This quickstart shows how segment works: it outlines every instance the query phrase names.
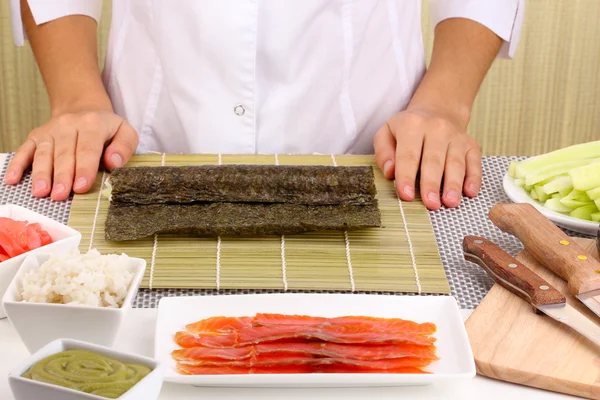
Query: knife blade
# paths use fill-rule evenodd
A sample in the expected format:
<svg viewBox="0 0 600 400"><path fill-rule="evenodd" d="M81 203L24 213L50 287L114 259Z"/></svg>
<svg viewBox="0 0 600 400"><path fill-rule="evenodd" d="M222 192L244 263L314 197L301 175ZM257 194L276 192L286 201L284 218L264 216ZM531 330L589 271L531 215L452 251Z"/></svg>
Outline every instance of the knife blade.
<svg viewBox="0 0 600 400"><path fill-rule="evenodd" d="M536 309L555 320L568 326L600 347L600 327L567 303L565 296L546 281L492 242L484 238L476 236L466 236L463 241L463 247L465 259L481 266L494 281L529 303Z"/></svg>
<svg viewBox="0 0 600 400"><path fill-rule="evenodd" d="M600 262L584 250L560 229L530 204L524 203L498 204L491 208L489 216L493 223L503 231L516 237L522 242L529 253L545 267L565 280L571 293L597 315L600 316Z"/></svg>

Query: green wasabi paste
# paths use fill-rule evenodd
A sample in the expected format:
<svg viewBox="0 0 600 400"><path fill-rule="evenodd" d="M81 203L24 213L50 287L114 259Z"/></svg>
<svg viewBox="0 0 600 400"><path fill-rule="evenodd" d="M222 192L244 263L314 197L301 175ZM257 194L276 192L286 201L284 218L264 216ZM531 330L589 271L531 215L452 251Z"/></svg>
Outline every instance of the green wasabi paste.
<svg viewBox="0 0 600 400"><path fill-rule="evenodd" d="M25 378L73 389L79 391L107 398L118 398L151 372L150 368L144 365L134 364L126 364L89 351L81 350L69 350L48 357L38 362L21 376Z"/></svg>

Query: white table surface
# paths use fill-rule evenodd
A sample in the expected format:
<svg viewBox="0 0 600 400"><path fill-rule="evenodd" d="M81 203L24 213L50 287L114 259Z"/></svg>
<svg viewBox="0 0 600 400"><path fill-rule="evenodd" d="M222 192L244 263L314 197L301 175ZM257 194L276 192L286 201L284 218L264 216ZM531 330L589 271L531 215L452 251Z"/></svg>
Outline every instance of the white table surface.
<svg viewBox="0 0 600 400"><path fill-rule="evenodd" d="M342 399L346 400L357 399L425 399L429 400L450 399L470 400L521 399L535 400L544 399L574 399L574 397L562 395L489 379L477 376L473 379L421 387L329 389L251 389L205 388L191 387L166 383L161 392L160 400L223 399L258 399L262 400L277 399ZM133 352L148 356L153 356L154 331L157 309L131 309L122 329L120 338L115 347L120 350ZM27 357L28 353L17 334L7 319L2 319L0 323L0 382L0 400L14 400L8 385L7 377L10 370ZM465 320L470 314L472 310L461 310Z"/></svg>
<svg viewBox="0 0 600 400"><path fill-rule="evenodd" d="M359 399L392 399L397 400L412 399L438 400L443 399L472 400L519 400L523 399L532 400L561 400L575 399L575 397L534 389L477 376L473 379L457 382L418 387L330 389L253 389L199 388L165 383L159 400L189 400L196 399L209 400L250 399L265 400L286 398L290 400L301 399L342 399L346 400ZM121 331L121 335L115 348L148 356L153 356L154 331L157 309L132 309L129 314ZM7 376L11 369L27 357L29 353L6 318L0 321L0 400L14 400L9 388ZM461 310L465 320L473 310ZM0 164L3 164L7 154L0 153Z"/></svg>

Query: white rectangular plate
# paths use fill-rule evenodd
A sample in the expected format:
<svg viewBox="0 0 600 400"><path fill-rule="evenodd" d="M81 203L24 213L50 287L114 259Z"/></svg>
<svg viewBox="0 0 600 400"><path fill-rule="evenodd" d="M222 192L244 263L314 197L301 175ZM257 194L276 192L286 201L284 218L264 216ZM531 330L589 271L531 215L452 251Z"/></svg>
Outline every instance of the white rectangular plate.
<svg viewBox="0 0 600 400"><path fill-rule="evenodd" d="M455 298L447 296L402 296L323 294L265 294L261 295L241 295L178 297L162 298L159 304L155 341L155 358L165 366L165 381L175 383L199 386L256 387L347 387L424 385L447 379L472 378L475 374L475 364L464 325ZM175 332L185 329L185 325L206 318L216 316L250 316L257 313L274 313L332 317L352 315L408 319L417 322L434 322L437 326L436 340L437 354L440 359L426 369L432 374L286 374L217 375L185 376L175 370L176 365L170 353L179 347L173 340Z"/></svg>

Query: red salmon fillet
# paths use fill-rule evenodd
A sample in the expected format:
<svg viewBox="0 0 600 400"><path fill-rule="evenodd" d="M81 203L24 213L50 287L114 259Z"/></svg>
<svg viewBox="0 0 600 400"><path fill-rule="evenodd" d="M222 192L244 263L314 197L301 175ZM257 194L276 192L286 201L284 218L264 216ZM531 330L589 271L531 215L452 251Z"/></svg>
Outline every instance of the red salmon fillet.
<svg viewBox="0 0 600 400"><path fill-rule="evenodd" d="M221 360L240 360L249 358L256 354L253 346L245 346L247 347L231 348L220 348L196 347L180 349L177 349L172 352L172 355L175 360L200 360L204 359Z"/></svg>
<svg viewBox="0 0 600 400"><path fill-rule="evenodd" d="M186 325L187 330L192 333L200 333L204 334L215 333L227 333L247 326L251 326L252 322L252 317L213 317L201 320L191 324Z"/></svg>
<svg viewBox="0 0 600 400"><path fill-rule="evenodd" d="M217 367L195 366L183 365L178 363L177 370L181 373L187 375L210 375L233 374L285 374L308 373L398 373L425 374L429 373L418 368L412 367L404 367L396 369L380 370L359 368L346 365L327 365L321 366L299 365L294 365L273 367L257 368L233 367Z"/></svg>
<svg viewBox="0 0 600 400"><path fill-rule="evenodd" d="M430 374L430 372L423 371L422 369L414 367L402 367L394 369L379 370L370 368L363 368L350 365L326 365L320 366L318 372L325 373L385 373L408 374Z"/></svg>
<svg viewBox="0 0 600 400"><path fill-rule="evenodd" d="M430 335L436 332L436 326L432 323L424 323L420 324L412 321L395 318L384 318L357 316L346 316L333 318L315 317L300 315L293 315L272 314L258 313L252 320L253 326L267 326L290 325L310 326L321 325L361 325L368 326L375 329L382 329Z"/></svg>
<svg viewBox="0 0 600 400"><path fill-rule="evenodd" d="M312 342L302 343L267 343L235 348L216 349L204 347L195 347L175 350L172 354L176 360L201 360L206 359L239 360L246 359L258 354L282 353L287 355L294 354L308 354L312 356L343 358L359 360L377 360L407 357L414 357L433 360L437 359L434 346L421 346L409 344L387 345L348 345L332 343Z"/></svg>
<svg viewBox="0 0 600 400"><path fill-rule="evenodd" d="M314 372L314 368L308 365L294 365L273 367L261 368L229 367L227 366L221 367L191 366L178 363L177 368L178 372L187 375L201 375L246 374L286 374L309 373Z"/></svg>
<svg viewBox="0 0 600 400"><path fill-rule="evenodd" d="M396 318L383 318L352 316L329 318L300 315L265 314L258 313L253 317L214 317L201 320L186 326L187 331L176 332L175 340L183 349L173 350L172 355L177 362L177 370L183 374L284 374L307 373L428 373L420 369L437 360L434 334L437 327L432 323L422 323Z"/></svg>
<svg viewBox="0 0 600 400"><path fill-rule="evenodd" d="M240 360L220 360L210 359L182 361L178 362L181 364L197 366L221 366L244 367L248 368L257 367L267 367L287 365L300 365L304 364L313 365L350 365L361 368L368 368L381 370L402 368L403 367L424 367L430 364L433 360L411 357L407 357L383 360L355 360L343 358L315 357L305 354L297 354L293 355L282 353L272 353L268 354L261 354L248 358Z"/></svg>
<svg viewBox="0 0 600 400"><path fill-rule="evenodd" d="M352 316L348 316L333 318L315 317L300 315L290 315L257 313L254 317L213 317L201 320L186 326L186 328L189 332L207 335L214 333L227 333L244 328L254 326L300 326L361 325L370 329L382 329L430 335L436 333L436 326L431 323L424 323L420 324L412 321L395 318L383 318Z"/></svg>
<svg viewBox="0 0 600 400"><path fill-rule="evenodd" d="M434 342L436 338L400 331L374 330L359 326L302 326L292 326L275 326L242 328L237 331L219 335L197 335L186 332L177 332L175 339L178 344L183 347L209 347L213 348L240 347L259 343L280 341L301 338L307 340L315 340L327 342L353 344L396 344L407 343L428 346Z"/></svg>

